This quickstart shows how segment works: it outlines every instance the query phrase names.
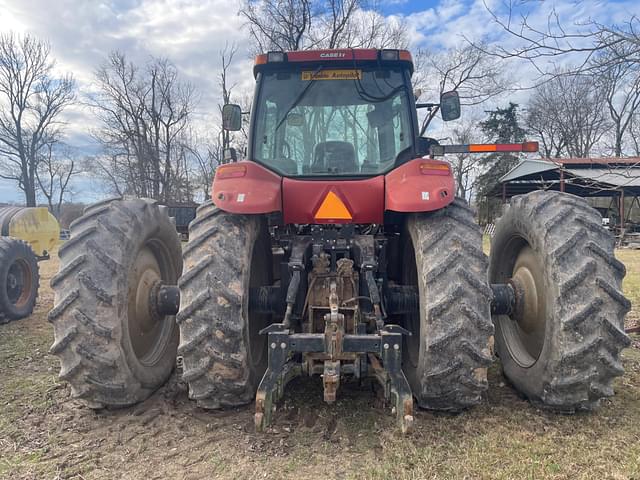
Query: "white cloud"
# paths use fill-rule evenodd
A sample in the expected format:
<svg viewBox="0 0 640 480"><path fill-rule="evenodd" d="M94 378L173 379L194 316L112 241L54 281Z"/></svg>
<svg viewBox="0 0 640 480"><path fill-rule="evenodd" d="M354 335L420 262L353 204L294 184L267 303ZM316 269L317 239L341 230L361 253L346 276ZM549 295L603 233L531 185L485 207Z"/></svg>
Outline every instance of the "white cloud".
<svg viewBox="0 0 640 480"><path fill-rule="evenodd" d="M49 41L60 72L72 72L82 90L90 90L94 70L112 50L120 50L136 61L145 61L150 55L167 57L178 67L183 79L194 83L201 95L201 102L197 111L199 118L204 121L208 112L213 112L220 96L218 74L220 66L219 52L228 44L235 43L239 48L231 74L234 79L241 80L244 87L250 89L252 84L251 63L248 57L247 38L242 29L242 21L236 14L235 7L225 0L186 0L174 1L152 0L145 1L131 0L92 1L82 0L57 0L53 9L51 0L0 0L0 30L34 34ZM82 137L87 141L86 126L93 124L90 112L77 106L67 114L71 138Z"/></svg>
<svg viewBox="0 0 640 480"><path fill-rule="evenodd" d="M248 36L237 13L237 3L219 0L0 0L0 31L28 32L49 40L60 71L73 73L82 89L91 89L93 71L112 49L123 51L132 59L143 61L150 55L167 57L176 64L184 79L193 82L200 92L202 99L196 116L204 128L217 116L216 105L221 95L219 87L220 52L227 44L236 43L239 49L229 77L239 83L238 90L251 91L253 82ZM441 0L436 5L406 16L393 15L406 21L412 48L425 47L436 50L461 45L465 37L474 40L486 38L513 46L516 41L493 22L486 6L504 14L504 3L500 0ZM584 0L577 2L568 0L552 2L522 2L520 8L529 10L529 19L535 27L545 27L549 11L554 5L564 25L570 27L590 19L605 23L620 22L640 12L640 3L635 0L615 2L600 0ZM69 142L82 149L91 150L88 128L93 124L92 114L81 106L67 112ZM524 82L534 73L526 64L518 63L515 69L521 77L515 81ZM0 182L0 199L9 199L16 189ZM522 102L526 100L527 92L509 93L509 98ZM399 5L409 0L390 0Z"/></svg>

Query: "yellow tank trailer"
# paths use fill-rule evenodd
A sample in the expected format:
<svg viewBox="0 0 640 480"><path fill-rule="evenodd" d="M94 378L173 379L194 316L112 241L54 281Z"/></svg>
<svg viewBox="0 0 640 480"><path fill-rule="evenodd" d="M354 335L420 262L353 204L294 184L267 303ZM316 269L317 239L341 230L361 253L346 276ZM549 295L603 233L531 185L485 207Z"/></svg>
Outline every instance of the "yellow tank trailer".
<svg viewBox="0 0 640 480"><path fill-rule="evenodd" d="M59 240L60 228L56 218L45 208L0 207L0 323L25 317L31 314L36 302L39 284L38 261L49 259L49 253Z"/></svg>

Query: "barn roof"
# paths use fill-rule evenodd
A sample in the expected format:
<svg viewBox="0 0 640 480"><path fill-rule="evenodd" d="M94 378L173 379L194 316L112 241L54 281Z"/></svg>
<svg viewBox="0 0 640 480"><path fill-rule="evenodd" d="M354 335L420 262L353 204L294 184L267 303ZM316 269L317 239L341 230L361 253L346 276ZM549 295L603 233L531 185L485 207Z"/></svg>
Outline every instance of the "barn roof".
<svg viewBox="0 0 640 480"><path fill-rule="evenodd" d="M502 196L503 190L507 197L542 189L555 190L560 190L560 182L564 180L564 191L585 197L617 195L619 191L624 191L626 195L640 195L640 157L629 158L575 158L553 159L527 159L520 161L517 165L501 178L499 184L491 191L490 196Z"/></svg>

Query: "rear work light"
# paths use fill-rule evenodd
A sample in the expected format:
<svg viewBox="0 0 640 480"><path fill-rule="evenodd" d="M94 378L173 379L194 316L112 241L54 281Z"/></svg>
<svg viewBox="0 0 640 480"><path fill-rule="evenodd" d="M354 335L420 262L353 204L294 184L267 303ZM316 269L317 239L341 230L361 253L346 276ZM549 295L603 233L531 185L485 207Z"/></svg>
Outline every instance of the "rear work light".
<svg viewBox="0 0 640 480"><path fill-rule="evenodd" d="M450 167L448 163L433 161L428 161L420 163L420 172L425 175L443 175L445 176L450 175Z"/></svg>
<svg viewBox="0 0 640 480"><path fill-rule="evenodd" d="M399 60L399 50L391 50L385 49L387 50L381 50L380 55L381 60L386 61L395 61Z"/></svg>
<svg viewBox="0 0 640 480"><path fill-rule="evenodd" d="M234 178L244 177L246 174L246 167L242 165L227 165L219 167L216 171L216 175L215 175L217 179Z"/></svg>
<svg viewBox="0 0 640 480"><path fill-rule="evenodd" d="M283 62L286 60L285 57L285 53L283 52L272 51L267 53L267 62L271 63L272 62Z"/></svg>

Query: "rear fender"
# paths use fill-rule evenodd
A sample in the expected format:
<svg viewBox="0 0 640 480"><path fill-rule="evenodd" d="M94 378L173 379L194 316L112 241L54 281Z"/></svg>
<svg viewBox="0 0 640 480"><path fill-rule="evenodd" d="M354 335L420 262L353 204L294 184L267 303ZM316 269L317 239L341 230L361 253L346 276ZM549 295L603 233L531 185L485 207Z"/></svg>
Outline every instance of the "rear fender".
<svg viewBox="0 0 640 480"><path fill-rule="evenodd" d="M442 209L451 203L455 197L455 188L453 176L448 162L419 158L410 161L393 170L385 176L385 210L400 212L424 212Z"/></svg>
<svg viewBox="0 0 640 480"><path fill-rule="evenodd" d="M242 161L235 163L223 165L218 168L213 182L211 195L213 203L219 208L230 213L243 214L261 214L282 211L282 177L251 161Z"/></svg>

